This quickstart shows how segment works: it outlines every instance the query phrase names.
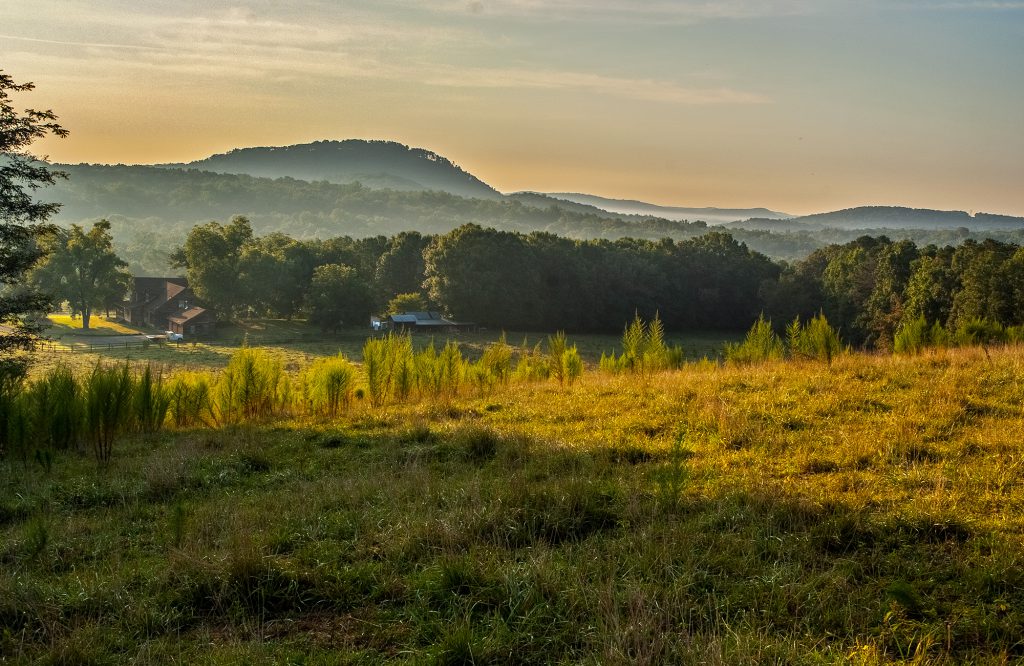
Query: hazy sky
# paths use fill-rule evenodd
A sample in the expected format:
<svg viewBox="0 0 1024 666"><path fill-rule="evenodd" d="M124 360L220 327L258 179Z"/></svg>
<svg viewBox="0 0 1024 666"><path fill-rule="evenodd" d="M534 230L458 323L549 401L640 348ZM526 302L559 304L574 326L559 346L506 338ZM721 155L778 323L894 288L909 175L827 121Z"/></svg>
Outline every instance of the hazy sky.
<svg viewBox="0 0 1024 666"><path fill-rule="evenodd" d="M145 163L194 160L235 147L300 143L320 139L367 138L391 139L440 152L500 190L576 191L676 205L761 206L798 214L865 204L891 204L1024 215L1024 1L855 0L414 0L254 2L115 0L1 0L0 5L0 69L38 88L16 102L56 111L72 137L38 146L55 161Z"/></svg>

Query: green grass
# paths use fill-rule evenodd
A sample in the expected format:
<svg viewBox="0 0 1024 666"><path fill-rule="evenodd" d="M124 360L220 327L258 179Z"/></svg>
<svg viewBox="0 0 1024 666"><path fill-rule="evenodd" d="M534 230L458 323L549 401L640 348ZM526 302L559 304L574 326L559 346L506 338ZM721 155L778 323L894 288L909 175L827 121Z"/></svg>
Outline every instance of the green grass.
<svg viewBox="0 0 1024 666"><path fill-rule="evenodd" d="M0 467L0 655L14 662L75 663L621 663L1014 663L1024 658L1024 360L1019 349L924 352L920 357L843 356L832 363L777 362L740 368L697 364L649 378L587 374L571 390L548 383L516 385L492 395L373 409L360 402L340 418L134 435L119 443L105 471L86 456L61 455L50 468L7 460Z"/></svg>
<svg viewBox="0 0 1024 666"><path fill-rule="evenodd" d="M81 372L86 372L98 362L120 362L126 360L141 367L147 363L175 370L216 370L224 368L231 356L245 341L251 346L263 347L281 356L288 372L296 372L316 359L341 354L358 362L362 362L362 350L369 334L366 328L345 329L336 333L324 333L302 321L255 320L219 326L212 339L163 344L154 343L145 348L135 345L128 347L115 344L71 351L61 346L38 355L32 372L37 375L60 363L70 365ZM666 334L666 343L681 345L689 360L719 356L725 343L743 339L743 332L697 332ZM439 350L449 339L458 343L465 356L473 360L480 357L488 345L500 339L502 332L494 330L440 335L413 334L412 339L416 350L425 347L432 339ZM569 335L569 342L576 345L586 366L595 367L602 353L621 349L621 335ZM507 332L506 339L516 352L529 351L534 345L547 339L548 333L526 332Z"/></svg>
<svg viewBox="0 0 1024 666"><path fill-rule="evenodd" d="M59 339L69 336L79 337L86 336L135 335L145 332L139 329L99 315L93 315L90 319L90 329L83 330L81 316L72 318L70 315L52 314L48 316L50 324L44 334L48 337Z"/></svg>

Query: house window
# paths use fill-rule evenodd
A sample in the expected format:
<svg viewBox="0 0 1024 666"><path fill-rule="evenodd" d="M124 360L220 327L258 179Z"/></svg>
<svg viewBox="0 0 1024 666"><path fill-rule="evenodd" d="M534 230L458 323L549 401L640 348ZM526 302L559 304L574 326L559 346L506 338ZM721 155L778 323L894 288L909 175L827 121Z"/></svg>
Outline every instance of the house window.
<svg viewBox="0 0 1024 666"><path fill-rule="evenodd" d="M178 307L182 310L188 309L188 301L186 300L179 300Z"/></svg>

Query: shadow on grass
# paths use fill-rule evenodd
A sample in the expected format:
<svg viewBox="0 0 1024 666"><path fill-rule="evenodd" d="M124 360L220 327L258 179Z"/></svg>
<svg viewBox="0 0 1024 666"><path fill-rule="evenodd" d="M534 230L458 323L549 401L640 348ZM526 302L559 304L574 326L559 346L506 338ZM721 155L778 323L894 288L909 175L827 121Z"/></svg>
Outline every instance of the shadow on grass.
<svg viewBox="0 0 1024 666"><path fill-rule="evenodd" d="M47 499L63 513L198 500L216 491L244 502L266 490L272 476L290 466L324 465L322 473L358 475L390 468L366 504L322 503L304 521L351 524L329 544L316 543L323 535L286 544L251 537L211 553L171 550L153 567L129 576L114 575L68 596L44 575L63 556L60 533L40 548L18 506L4 509L13 537L0 554L4 565L18 566L18 575L0 574L0 621L12 636L24 636L39 656L78 646L77 628L110 624L118 639L94 642L94 659L111 659L123 646L220 626L247 627L273 623L275 640L299 639L287 631L328 615L372 616L380 626L402 626L400 633L366 624L345 637L346 649L363 649L378 655L414 654L441 663L620 661L674 663L699 660L713 647L720 662L798 661L817 651L824 661L844 661L856 645L869 644L884 660L913 658L958 661L1024 657L1024 579L1016 547L1005 538L953 515L916 515L894 508L856 508L841 502L817 503L798 497L725 487L712 497L686 492L668 511L647 479L667 462L626 449L606 454L562 448L478 426L422 423L395 430L392 424L361 423L359 427L196 435L195 450L208 452L165 477L151 476L97 490L62 479ZM407 475L431 481L414 491L395 492ZM304 636L318 649L331 650L335 639ZM270 504L264 524L252 532L280 527ZM327 459L343 460L343 467L327 468ZM0 646L8 656L22 643Z"/></svg>

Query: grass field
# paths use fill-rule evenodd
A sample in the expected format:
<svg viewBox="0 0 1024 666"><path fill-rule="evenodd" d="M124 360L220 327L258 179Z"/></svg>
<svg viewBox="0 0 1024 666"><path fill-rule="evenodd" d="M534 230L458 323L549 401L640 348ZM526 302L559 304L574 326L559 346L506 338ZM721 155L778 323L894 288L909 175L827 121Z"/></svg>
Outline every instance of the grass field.
<svg viewBox="0 0 1024 666"><path fill-rule="evenodd" d="M90 329L83 330L81 317L73 317L69 315L51 314L48 318L50 322L50 326L45 333L48 337L60 339L68 335L72 335L77 337L86 336L132 335L142 333L139 329L128 326L111 319L107 319L100 315L93 315L90 319Z"/></svg>
<svg viewBox="0 0 1024 666"><path fill-rule="evenodd" d="M571 390L548 384L517 385L491 395L372 409L361 403L336 421L281 421L220 430L168 432L120 441L105 472L86 456L64 455L51 465L6 460L0 468L0 654L12 662L77 663L730 663L1018 663L1024 653L1024 355L1012 349L936 351L920 357L847 356L830 365L784 361L745 368L702 364L647 378L589 373Z"/></svg>
<svg viewBox="0 0 1024 666"><path fill-rule="evenodd" d="M91 368L98 362L125 361L135 364L150 363L170 369L202 370L223 368L234 351L244 343L269 349L284 358L289 369L293 370L316 358L342 353L347 357L358 362L362 361L362 350L369 334L366 328L347 329L334 333L325 333L300 321L270 320L239 321L219 327L212 338L200 341L187 341L181 344L153 344L143 348L135 344L129 347L113 343L108 348L99 344L77 351L47 352L39 355L33 372L39 374L59 363L71 365L81 371ZM705 357L717 358L726 342L741 340L744 332L719 331L671 333L665 337L668 344L681 344L692 361ZM449 339L457 341L467 357L477 358L489 343L496 341L504 332L483 330L442 336L413 335L414 346L425 346L433 340L439 348ZM570 341L578 346L580 354L589 365L595 366L602 353L619 350L621 335L569 335ZM548 333L528 332L507 332L506 339L519 351L528 350L548 337Z"/></svg>

